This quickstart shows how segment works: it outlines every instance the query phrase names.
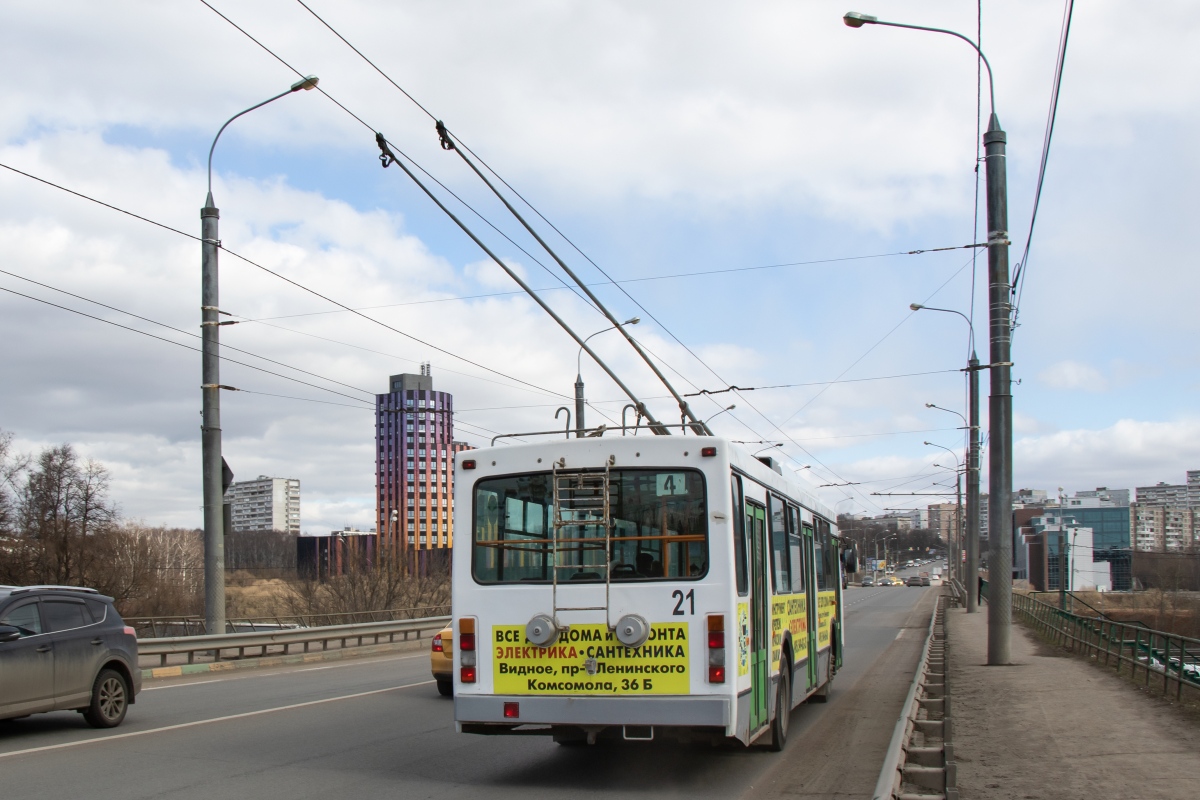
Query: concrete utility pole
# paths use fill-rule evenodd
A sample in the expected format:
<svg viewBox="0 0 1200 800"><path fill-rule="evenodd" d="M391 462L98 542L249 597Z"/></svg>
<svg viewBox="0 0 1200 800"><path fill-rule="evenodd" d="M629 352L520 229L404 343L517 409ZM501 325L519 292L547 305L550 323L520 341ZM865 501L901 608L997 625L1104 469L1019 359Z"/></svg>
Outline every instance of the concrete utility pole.
<svg viewBox="0 0 1200 800"><path fill-rule="evenodd" d="M974 41L952 30L882 21L871 15L848 11L842 18L847 27L856 28L869 24L947 34L966 42L975 50L987 71L989 83L990 112L988 128L983 137L985 147L990 341L989 456L989 540L988 666L1010 664L1011 644L1012 550L1013 544L1012 503L1011 291L1009 269L1009 236L1007 218L1006 135L1000 126L995 106L994 79L988 60Z"/></svg>
<svg viewBox="0 0 1200 800"><path fill-rule="evenodd" d="M969 423L970 443L968 459L966 566L965 571L967 596L966 613L978 613L978 585L980 534L980 433L979 410L979 363L973 351L968 364L969 376Z"/></svg>
<svg viewBox="0 0 1200 800"><path fill-rule="evenodd" d="M218 139L228 125L236 118L291 93L314 88L318 82L317 76L310 76L295 83L286 91L234 115L222 125L212 143L208 157L208 190L204 206L201 210L202 230L202 456L206 632L210 634L224 634L226 625L225 609L224 544L225 529L223 512L224 498L222 444L220 413L220 368L219 333L220 328L218 254L220 246L219 231L219 210L214 203L212 193L212 157Z"/></svg>

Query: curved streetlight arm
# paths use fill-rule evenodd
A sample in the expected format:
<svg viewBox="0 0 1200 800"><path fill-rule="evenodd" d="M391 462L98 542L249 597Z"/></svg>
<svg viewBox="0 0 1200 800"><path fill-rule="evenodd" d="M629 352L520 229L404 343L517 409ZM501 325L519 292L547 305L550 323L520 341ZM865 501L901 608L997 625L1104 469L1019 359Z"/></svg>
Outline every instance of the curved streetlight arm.
<svg viewBox="0 0 1200 800"><path fill-rule="evenodd" d="M914 312L921 310L928 310L956 314L962 318L968 325L970 333L970 339L972 350L972 358L974 358L975 334L971 319L961 312L954 309L948 309L935 307L931 307L917 303L911 303L909 307Z"/></svg>
<svg viewBox="0 0 1200 800"><path fill-rule="evenodd" d="M212 207L211 190L212 159L216 144L226 127L239 117L294 92L302 90L310 90L318 85L319 79L315 76L309 76L293 84L288 90L263 101L236 114L223 124L214 138L208 155L207 168L207 182L208 198L207 205Z"/></svg>
<svg viewBox="0 0 1200 800"><path fill-rule="evenodd" d="M583 342L584 344L592 338L603 333L619 328L625 325L635 325L640 322L640 318L634 317L624 322L616 324L596 332L584 338ZM581 375L581 359L584 348L581 346L577 355L577 376Z"/></svg>
<svg viewBox="0 0 1200 800"><path fill-rule="evenodd" d="M931 408L954 414L960 417L964 422L967 429L971 427L965 416L959 412L930 403L926 403L925 408Z"/></svg>
<svg viewBox="0 0 1200 800"><path fill-rule="evenodd" d="M990 64L980 48L975 42L959 33L946 29L883 21L875 17L855 12L849 12L842 18L848 27L858 28L865 24L869 24L941 33L950 35L960 39L968 44L976 51L987 70L989 81L989 94L992 118L996 118L994 91L994 84Z"/></svg>
<svg viewBox="0 0 1200 800"><path fill-rule="evenodd" d="M951 456L956 460L957 468L961 472L961 461L953 450L944 446L934 443L928 441L924 441L923 444L936 447L942 449L951 454Z"/></svg>

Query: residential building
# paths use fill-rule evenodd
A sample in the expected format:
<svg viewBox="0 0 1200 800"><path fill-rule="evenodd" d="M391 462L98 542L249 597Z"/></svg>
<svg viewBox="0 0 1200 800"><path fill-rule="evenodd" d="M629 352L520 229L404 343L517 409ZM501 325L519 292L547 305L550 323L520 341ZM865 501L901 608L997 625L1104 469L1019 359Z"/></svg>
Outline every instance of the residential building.
<svg viewBox="0 0 1200 800"><path fill-rule="evenodd" d="M422 364L419 376L407 373L390 376L388 392L376 395L376 463L377 497L376 528L380 547L392 552L446 550L452 546L453 462L454 454L470 447L453 439L453 398L451 394L434 390L430 365Z"/></svg>
<svg viewBox="0 0 1200 800"><path fill-rule="evenodd" d="M1172 485L1161 482L1154 486L1140 487L1136 488L1136 499L1138 504L1144 506L1153 505L1196 508L1200 506L1200 470L1188 470L1186 474L1186 483L1181 485Z"/></svg>
<svg viewBox="0 0 1200 800"><path fill-rule="evenodd" d="M1046 490L1028 489L1020 489L1013 493L1012 498L1014 508L1019 508L1027 506L1045 506L1048 502L1048 494Z"/></svg>
<svg viewBox="0 0 1200 800"><path fill-rule="evenodd" d="M929 529L945 542L954 534L957 524L958 507L957 503L940 503L927 505L928 521Z"/></svg>
<svg viewBox="0 0 1200 800"><path fill-rule="evenodd" d="M278 478L260 475L258 479L231 483L225 495L225 503L229 505L232 532L263 531L280 531L299 534L301 525L300 502L300 480L292 478Z"/></svg>
<svg viewBox="0 0 1200 800"><path fill-rule="evenodd" d="M981 542L986 542L989 537L990 526L989 521L989 512L990 508L989 497L988 493L981 493L979 501L979 534Z"/></svg>
<svg viewBox="0 0 1200 800"><path fill-rule="evenodd" d="M1140 501L1132 504L1129 514L1133 531L1133 548L1138 551L1159 552L1180 552L1197 550L1200 534L1200 506L1144 504ZM1142 490L1138 488L1139 498Z"/></svg>

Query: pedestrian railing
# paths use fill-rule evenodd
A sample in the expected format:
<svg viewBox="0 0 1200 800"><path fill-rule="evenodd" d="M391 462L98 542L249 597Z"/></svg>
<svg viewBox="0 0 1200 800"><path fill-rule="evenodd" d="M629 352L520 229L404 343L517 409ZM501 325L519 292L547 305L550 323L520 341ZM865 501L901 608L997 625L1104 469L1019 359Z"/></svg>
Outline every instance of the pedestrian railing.
<svg viewBox="0 0 1200 800"><path fill-rule="evenodd" d="M419 640L424 632L441 631L452 620L449 615L413 619L287 629L270 631L153 638L139 641L138 647L140 656L159 656L161 665L166 666L168 656L186 655L188 664L193 663L198 654L209 656L215 661L247 657L247 651L252 651L249 657L267 656L269 649L282 647L282 654L287 655L292 647L301 647L306 654L317 643L322 651L329 649L330 642L338 642L340 647L388 642L407 641L412 637Z"/></svg>
<svg viewBox="0 0 1200 800"><path fill-rule="evenodd" d="M952 595L942 594L937 599L931 619L924 649L894 732L873 796L875 800L918 800L922 798L941 798L957 800L956 763L953 752L944 614Z"/></svg>
<svg viewBox="0 0 1200 800"><path fill-rule="evenodd" d="M1032 596L1014 592L1012 601L1014 610L1042 635L1057 644L1095 659L1096 663L1112 667L1149 687L1153 686L1165 695L1181 699L1184 688L1200 690L1200 640L1144 627L1141 623L1117 621L1103 617L1090 617L1065 611Z"/></svg>
<svg viewBox="0 0 1200 800"><path fill-rule="evenodd" d="M289 629L403 620L450 614L450 604L439 605L369 611L342 612L318 614L282 614L253 617L228 617L226 623L226 633L261 632ZM134 628L139 639L201 635L206 633L205 617L194 615L177 616L126 617L124 621Z"/></svg>

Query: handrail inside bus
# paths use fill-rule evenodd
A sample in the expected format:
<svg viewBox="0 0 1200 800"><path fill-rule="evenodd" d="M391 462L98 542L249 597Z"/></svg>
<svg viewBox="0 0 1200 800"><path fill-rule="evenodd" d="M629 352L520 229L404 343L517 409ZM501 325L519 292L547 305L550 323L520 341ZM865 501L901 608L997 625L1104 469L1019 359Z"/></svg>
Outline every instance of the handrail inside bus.
<svg viewBox="0 0 1200 800"><path fill-rule="evenodd" d="M586 428L582 430L584 436L578 438L598 438L611 431L621 431L623 436L626 430L636 431L642 429L647 429L651 426L638 424L633 426L621 424L623 425L603 425L593 428ZM493 447L498 439L534 436L555 436L564 434L563 428L558 430L499 434L493 437L491 441ZM672 424L660 423L655 426L667 429L673 428L690 429L694 428L691 423L683 424Z"/></svg>

